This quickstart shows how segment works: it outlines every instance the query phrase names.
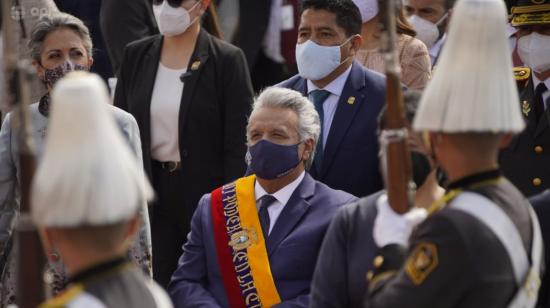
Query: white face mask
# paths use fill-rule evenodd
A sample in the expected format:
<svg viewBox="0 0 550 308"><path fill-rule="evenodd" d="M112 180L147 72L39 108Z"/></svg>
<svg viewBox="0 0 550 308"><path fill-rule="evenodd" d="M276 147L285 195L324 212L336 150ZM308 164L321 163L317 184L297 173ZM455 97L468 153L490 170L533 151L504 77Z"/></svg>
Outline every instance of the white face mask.
<svg viewBox="0 0 550 308"><path fill-rule="evenodd" d="M377 15L379 11L378 0L353 0L354 3L358 8L361 14L362 18L362 22L365 23L371 20Z"/></svg>
<svg viewBox="0 0 550 308"><path fill-rule="evenodd" d="M180 6L175 8L169 5L167 1L163 1L162 3L157 5L153 5L153 10L156 21L159 27L160 33L166 36L173 36L178 35L185 32L189 27L192 24L200 17L198 15L192 22L189 12L196 8L201 2L197 2L189 11Z"/></svg>
<svg viewBox="0 0 550 308"><path fill-rule="evenodd" d="M342 44L335 46L322 46L310 40L296 45L296 58L299 74L303 78L314 81L320 80L326 77L343 63L349 59L349 58L341 62L341 52L340 47L344 45L354 37L351 37Z"/></svg>
<svg viewBox="0 0 550 308"><path fill-rule="evenodd" d="M550 36L534 32L530 34L522 37L518 41L518 52L520 57L524 64L532 68L536 73L542 73L550 70Z"/></svg>
<svg viewBox="0 0 550 308"><path fill-rule="evenodd" d="M416 15L412 15L408 20L414 28L417 33L416 38L422 41L426 45L428 49L432 47L437 41L440 35L438 26L447 18L448 14L447 12L437 23L433 23Z"/></svg>

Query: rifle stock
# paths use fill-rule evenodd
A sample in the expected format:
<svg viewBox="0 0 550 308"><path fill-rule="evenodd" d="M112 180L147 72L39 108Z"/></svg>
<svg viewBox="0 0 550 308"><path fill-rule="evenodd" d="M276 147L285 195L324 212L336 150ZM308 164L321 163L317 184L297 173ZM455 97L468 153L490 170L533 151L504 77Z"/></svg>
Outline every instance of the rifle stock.
<svg viewBox="0 0 550 308"><path fill-rule="evenodd" d="M407 142L408 130L408 122L405 115L402 86L400 79L400 65L398 61L396 44L397 46L396 12L397 4L395 0L384 0L382 8L382 18L381 25L383 29L381 39L385 62L386 77L387 82L386 87L386 99L387 109L384 129L381 134L381 146L385 151L385 182L389 203L393 210L398 213L405 213L412 207L414 192L414 185L411 180L411 164L410 155Z"/></svg>
<svg viewBox="0 0 550 308"><path fill-rule="evenodd" d="M5 74L7 82L7 101L13 112L13 127L17 134L17 141L19 153L19 160L20 214L16 230L14 252L17 252L17 295L16 299L18 307L23 308L37 307L45 298L44 293L43 272L45 259L37 230L30 217L30 192L32 179L36 165L32 142L29 132L31 124L28 113L28 106L30 102L30 82L35 75L33 69L28 60L23 60L18 48L19 39L25 39L25 28L21 28L21 37L16 36L15 26L17 17L24 18L23 16L12 15L15 9L19 8L18 1L2 0L2 28L4 39ZM19 25L23 24L20 18Z"/></svg>

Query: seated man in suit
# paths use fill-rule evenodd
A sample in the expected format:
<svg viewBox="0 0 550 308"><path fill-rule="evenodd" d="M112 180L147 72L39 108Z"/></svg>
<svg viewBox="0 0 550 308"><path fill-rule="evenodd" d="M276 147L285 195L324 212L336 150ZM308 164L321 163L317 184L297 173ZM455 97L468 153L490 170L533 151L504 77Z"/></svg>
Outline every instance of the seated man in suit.
<svg viewBox="0 0 550 308"><path fill-rule="evenodd" d="M305 0L302 4L301 22L298 31L298 43L296 47L296 57L299 74L280 84L278 86L296 90L309 97L319 114L321 121L321 135L315 151L315 160L312 167L309 171L314 178L335 189L340 189L357 196L365 196L380 190L383 186L378 167L378 147L376 131L377 125L376 119L384 103L385 97L385 78L380 74L367 70L358 63L353 61L355 54L362 44L361 32L362 22L360 12L351 0Z"/></svg>
<svg viewBox="0 0 550 308"><path fill-rule="evenodd" d="M365 278L367 274L374 266L373 262L378 248L374 242L373 231L374 221L377 215L377 202L382 198L387 198L386 190L382 190L339 209L328 230L321 248L311 288L311 306L319 308L324 307L339 307L358 308L362 307L368 284ZM427 207L444 195L444 190L439 186L434 163L422 141L420 134L409 131L409 142L413 173L413 180L417 188L415 199L415 204L422 207ZM410 91L405 94L405 107L407 119L411 124L417 108L420 92L416 91ZM379 127L384 130L384 118L387 110L385 107L379 117ZM387 155L382 151L381 155Z"/></svg>
<svg viewBox="0 0 550 308"><path fill-rule="evenodd" d="M169 292L176 307L195 307L199 305L211 307L273 307L308 307L309 301L310 285L320 246L330 221L339 206L357 199L350 194L332 189L314 179L304 170L311 164L320 130L319 119L312 104L299 93L288 89L268 88L257 98L247 128L250 166L255 175L243 178L219 188L201 199L192 219L190 232L176 271L169 286Z"/></svg>

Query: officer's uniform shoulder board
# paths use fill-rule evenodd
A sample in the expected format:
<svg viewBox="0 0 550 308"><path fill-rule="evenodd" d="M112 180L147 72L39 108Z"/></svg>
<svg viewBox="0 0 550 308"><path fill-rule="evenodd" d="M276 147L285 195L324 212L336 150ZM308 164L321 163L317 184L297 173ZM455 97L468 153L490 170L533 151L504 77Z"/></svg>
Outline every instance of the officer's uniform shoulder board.
<svg viewBox="0 0 550 308"><path fill-rule="evenodd" d="M531 69L527 67L516 67L514 68L513 69L514 77L518 85L522 87L526 85L531 75Z"/></svg>

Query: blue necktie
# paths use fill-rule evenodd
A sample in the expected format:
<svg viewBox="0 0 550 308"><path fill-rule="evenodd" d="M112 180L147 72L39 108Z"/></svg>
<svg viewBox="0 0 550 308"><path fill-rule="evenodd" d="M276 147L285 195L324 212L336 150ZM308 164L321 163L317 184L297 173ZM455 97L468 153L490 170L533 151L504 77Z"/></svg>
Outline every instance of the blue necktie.
<svg viewBox="0 0 550 308"><path fill-rule="evenodd" d="M315 90L309 93L309 98L313 103L318 114L320 119L321 129L319 140L317 144L315 152L314 161L318 176L320 173L323 159L324 149L323 139L324 131L323 133L324 113L323 104L326 100L330 94L330 92L325 90Z"/></svg>
<svg viewBox="0 0 550 308"><path fill-rule="evenodd" d="M258 200L259 208L259 216L260 222L264 236L264 240L265 238L267 240L269 233L270 223L270 219L268 211L268 207L272 205L276 200L276 198L271 195L264 195Z"/></svg>

